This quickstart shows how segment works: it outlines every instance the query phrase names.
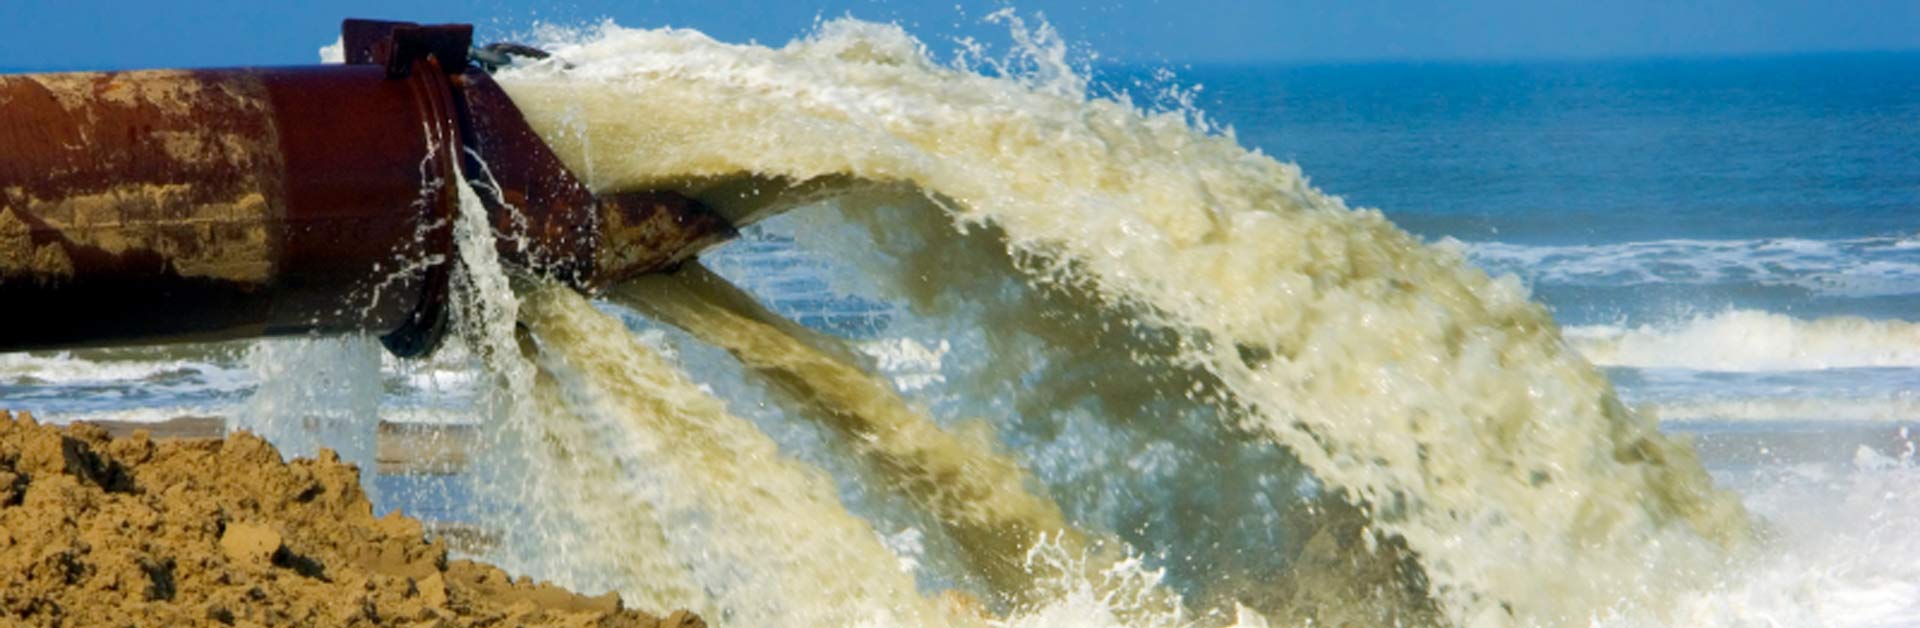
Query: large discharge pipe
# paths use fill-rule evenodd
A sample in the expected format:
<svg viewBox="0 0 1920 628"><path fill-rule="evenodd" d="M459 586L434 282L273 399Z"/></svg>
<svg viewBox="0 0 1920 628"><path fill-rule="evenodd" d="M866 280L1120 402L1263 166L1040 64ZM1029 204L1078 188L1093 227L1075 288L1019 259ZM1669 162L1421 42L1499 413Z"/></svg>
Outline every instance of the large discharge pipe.
<svg viewBox="0 0 1920 628"><path fill-rule="evenodd" d="M391 352L408 357L431 352L445 328L459 172L471 181L500 237L499 251L508 263L591 291L633 275L668 267L735 233L730 223L687 199L669 194L592 195L529 128L511 100L471 58L471 26L347 20L342 29L347 64L303 67L141 71L0 76L0 351L230 339L283 334L370 332L379 335Z"/></svg>

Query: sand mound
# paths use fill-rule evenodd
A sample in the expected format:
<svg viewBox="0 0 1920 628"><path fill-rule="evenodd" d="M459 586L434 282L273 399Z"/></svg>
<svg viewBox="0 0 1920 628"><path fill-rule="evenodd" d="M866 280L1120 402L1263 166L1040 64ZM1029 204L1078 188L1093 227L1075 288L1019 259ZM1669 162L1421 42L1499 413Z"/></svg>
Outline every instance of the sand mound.
<svg viewBox="0 0 1920 628"><path fill-rule="evenodd" d="M223 439L155 441L143 433L114 440L99 426L50 427L0 411L0 624L76 626L263 625L386 626L600 626L693 628L704 623L682 612L663 620L622 608L618 596L583 597L553 586L512 579L496 567L449 558L443 542L425 540L419 522L397 514L375 519L354 470L327 450L316 460L283 461L272 445L244 431Z"/></svg>

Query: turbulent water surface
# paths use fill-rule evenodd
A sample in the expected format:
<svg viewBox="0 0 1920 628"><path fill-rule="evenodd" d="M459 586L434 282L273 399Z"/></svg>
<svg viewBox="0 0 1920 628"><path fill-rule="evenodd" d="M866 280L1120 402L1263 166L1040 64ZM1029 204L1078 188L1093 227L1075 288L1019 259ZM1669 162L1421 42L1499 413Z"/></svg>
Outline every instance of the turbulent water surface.
<svg viewBox="0 0 1920 628"><path fill-rule="evenodd" d="M945 63L897 27L841 19L781 48L720 43L694 31L602 28L544 34L556 57L499 76L534 125L596 190L674 189L764 221L694 265L613 288L600 303L501 270L477 203L464 199L456 337L432 360L396 362L366 339L269 341L219 346L0 356L4 403L61 419L228 415L297 452L326 444L368 462L373 420L480 424L471 470L455 477L371 477L382 503L496 531L491 560L581 589L616 590L646 609L692 608L725 625L1749 625L1893 625L1920 612L1912 443L1907 428L1920 411L1920 327L1898 317L1920 303L1920 239L1902 218L1920 203L1920 157L1901 138L1920 109L1912 57L1876 56L1683 62L1199 69L1175 83L1164 74L1076 69L1051 33L1003 15L1019 44L1005 55ZM1251 147L1298 161L1371 211L1320 191L1294 166Z"/></svg>

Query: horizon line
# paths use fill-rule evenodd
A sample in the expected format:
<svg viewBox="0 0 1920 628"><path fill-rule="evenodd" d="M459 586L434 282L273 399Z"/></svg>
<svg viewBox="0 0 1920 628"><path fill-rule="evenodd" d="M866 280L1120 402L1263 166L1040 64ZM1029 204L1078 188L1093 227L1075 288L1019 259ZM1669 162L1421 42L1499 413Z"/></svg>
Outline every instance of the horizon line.
<svg viewBox="0 0 1920 628"><path fill-rule="evenodd" d="M1792 50L1705 51L1568 53L1476 54L1472 53L1426 56L1402 56L1398 55L1253 58L1208 58L1139 60L1116 56L1096 59L1095 65L1180 65L1203 66L1287 65L1308 66L1454 64L1463 65L1638 61L1697 61L1830 56L1889 56L1920 55L1920 47L1904 48L1851 48Z"/></svg>
<svg viewBox="0 0 1920 628"><path fill-rule="evenodd" d="M1920 47L1906 48L1883 48L1616 53L1455 54L1430 56L1335 56L1321 57L1142 59L1094 54L1093 67L1226 67L1265 66L1324 67L1378 65L1465 65L1579 63L1666 61L1697 61L1837 56L1893 56L1920 55ZM180 66L115 65L18 65L0 66L0 74L118 71L153 69L174 69ZM316 60L308 62L275 62L196 66L200 68L229 67L286 67L318 64Z"/></svg>

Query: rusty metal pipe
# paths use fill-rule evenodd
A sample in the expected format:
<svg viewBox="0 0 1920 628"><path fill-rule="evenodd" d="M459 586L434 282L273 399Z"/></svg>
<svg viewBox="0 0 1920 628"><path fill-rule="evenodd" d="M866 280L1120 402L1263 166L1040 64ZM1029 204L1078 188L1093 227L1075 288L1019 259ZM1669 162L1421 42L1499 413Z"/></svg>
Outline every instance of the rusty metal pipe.
<svg viewBox="0 0 1920 628"><path fill-rule="evenodd" d="M432 351L445 327L449 278L454 260L451 226L457 204L456 169L465 173L489 210L505 261L591 290L628 276L667 267L734 232L727 222L681 197L649 193L596 198L563 166L484 71L468 65L471 27L349 20L342 26L349 64L327 66L0 76L0 350L215 340L285 334L367 332L378 334L392 352L408 357Z"/></svg>

